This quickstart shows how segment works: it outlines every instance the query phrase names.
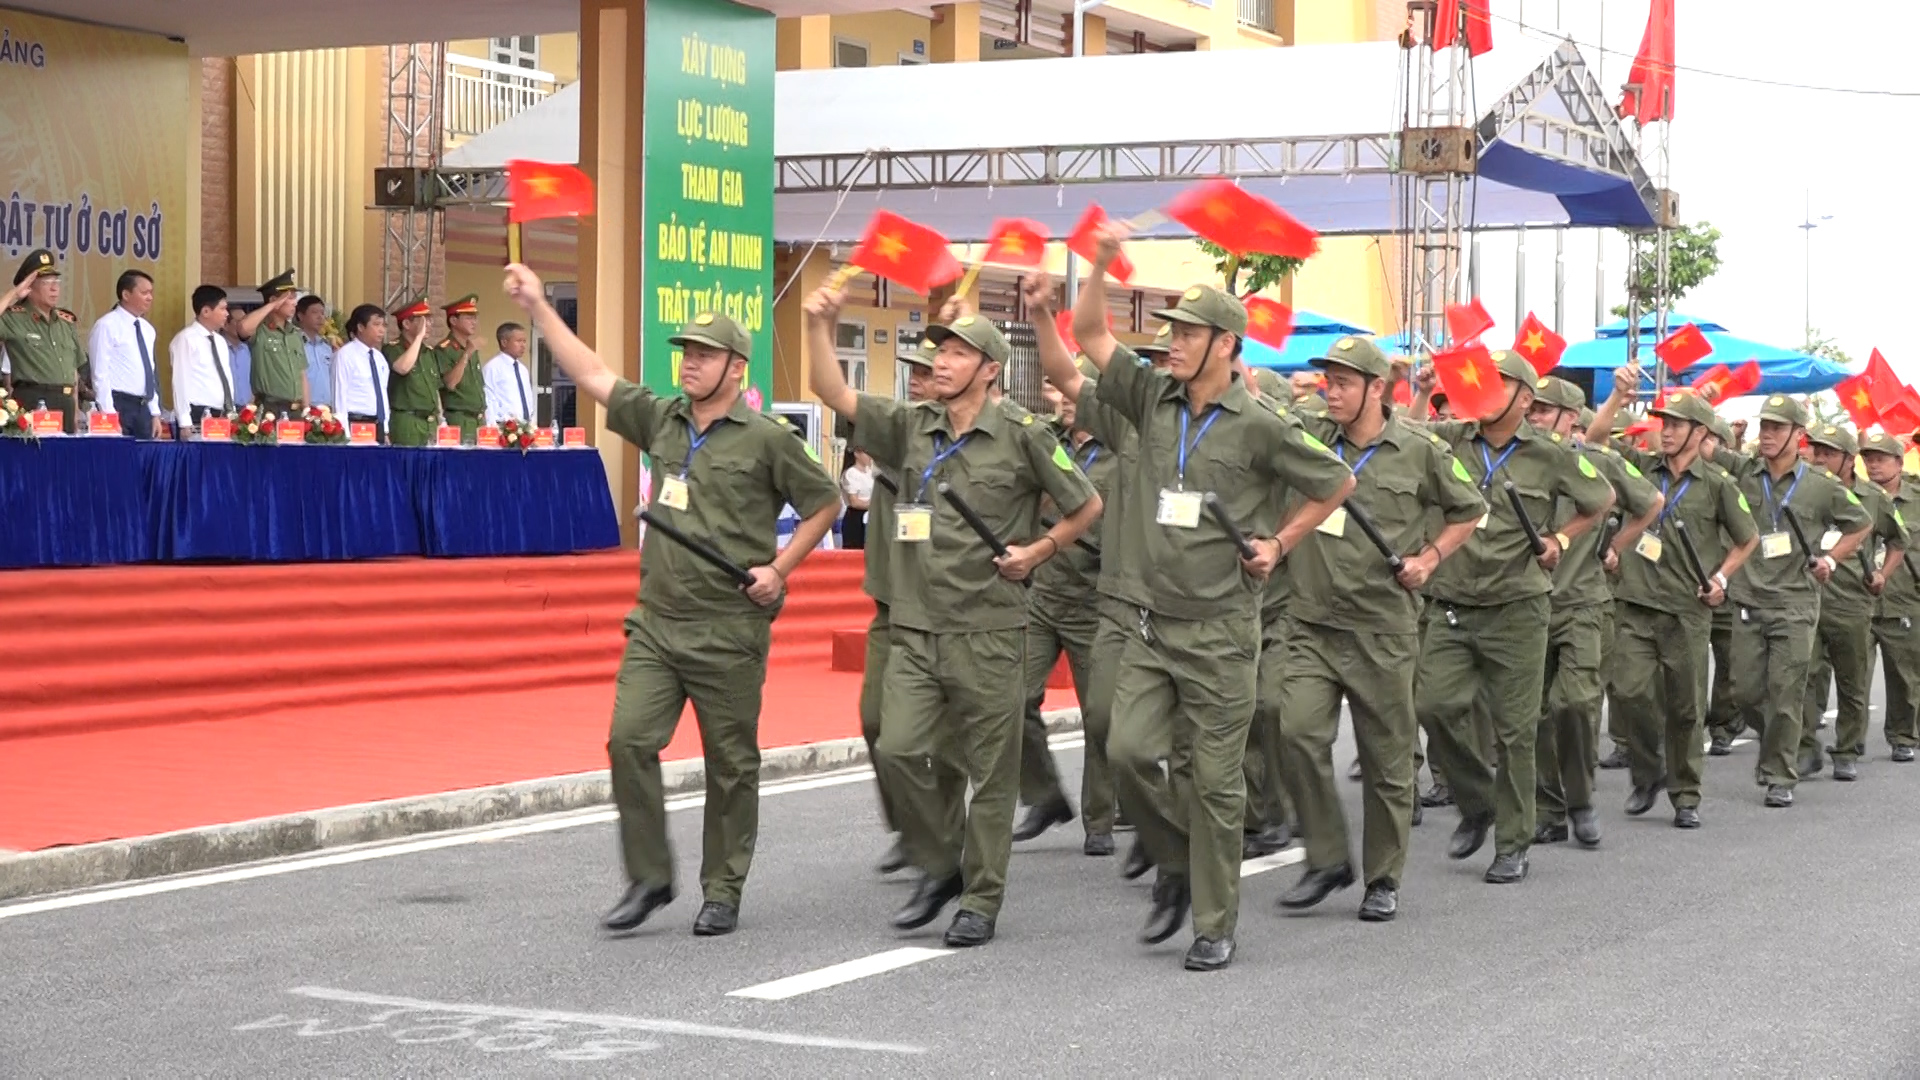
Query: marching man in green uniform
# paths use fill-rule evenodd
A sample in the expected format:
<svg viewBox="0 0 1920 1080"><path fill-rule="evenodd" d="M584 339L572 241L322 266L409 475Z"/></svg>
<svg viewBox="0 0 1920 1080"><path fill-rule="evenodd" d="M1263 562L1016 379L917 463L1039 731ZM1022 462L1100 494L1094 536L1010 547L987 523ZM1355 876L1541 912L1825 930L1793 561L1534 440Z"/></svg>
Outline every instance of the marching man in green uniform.
<svg viewBox="0 0 1920 1080"><path fill-rule="evenodd" d="M391 445L422 448L434 444L441 415L441 393L443 373L440 366L441 352L435 348L420 348L410 366L401 364L409 343L422 334L431 317L431 308L423 296L394 310L392 315L400 335L382 347L390 365L389 394Z"/></svg>
<svg viewBox="0 0 1920 1080"><path fill-rule="evenodd" d="M1355 483L1349 469L1306 430L1252 401L1235 367L1248 319L1243 303L1214 287L1194 286L1156 316L1173 323L1169 370L1161 374L1115 340L1108 327L1105 272L1127 234L1123 226L1103 229L1093 267L1075 306L1074 334L1100 375L1097 394L1138 432L1140 455L1129 477L1129 513L1115 547L1102 548L1120 567L1117 591L1134 614L1115 680L1108 751L1121 804L1160 871L1142 940L1154 945L1176 934L1190 907L1195 938L1184 959L1189 971L1227 967L1234 955L1245 808L1243 766L1257 685L1260 596L1266 578L1304 536L1336 509ZM1273 536L1230 536L1219 512L1238 529L1276 516L1268 505L1280 484L1301 496L1299 506ZM1176 784L1172 800L1164 800L1163 762L1179 778L1176 748L1190 756L1191 784ZM1085 380L1072 368L1046 371L1064 393L1077 397ZM1243 558L1237 542L1249 545L1254 557Z"/></svg>
<svg viewBox="0 0 1920 1080"><path fill-rule="evenodd" d="M1832 761L1835 780L1856 780L1858 759L1865 751L1873 657L1873 616L1878 596L1883 595L1888 575L1898 570L1907 544L1907 527L1889 494L1868 478L1854 476L1859 447L1852 432L1830 424L1817 424L1807 431L1814 465L1836 476L1855 496L1872 523L1872 532L1853 558L1838 561L1821 595L1816 635L1802 715L1800 752L1803 761L1817 762L1823 750L1816 732L1833 685L1837 699ZM1832 551L1838 538L1831 530L1820 539L1823 550ZM1877 541L1885 552L1877 561L1871 549Z"/></svg>
<svg viewBox="0 0 1920 1080"><path fill-rule="evenodd" d="M241 339L249 341L251 357L250 380L256 404L266 411L282 417L296 414L311 400L307 377L307 360L304 334L293 321L297 297L293 270L290 269L260 285L263 305L243 318L239 328Z"/></svg>
<svg viewBox="0 0 1920 1080"><path fill-rule="evenodd" d="M1305 538L1288 562L1293 589L1280 710L1282 774L1299 818L1307 850L1307 872L1279 901L1284 909L1307 909L1355 881L1345 818L1334 778L1332 755L1343 697L1351 710L1364 787L1361 873L1367 889L1358 917L1378 923L1394 919L1416 803L1414 671L1419 649L1419 591L1441 562L1466 542L1488 507L1465 469L1444 444L1394 415L1387 394L1389 362L1372 342L1348 336L1313 364L1326 370L1327 421L1307 421L1351 468L1357 485L1345 504ZM1396 572L1354 519L1365 513L1402 563Z"/></svg>
<svg viewBox="0 0 1920 1080"><path fill-rule="evenodd" d="M1621 526L1601 552L1601 530L1591 530L1576 539L1555 568L1543 701L1536 754L1538 772L1535 843L1561 842L1570 835L1585 847L1596 846L1602 839L1592 802L1603 685L1603 656L1614 631L1609 575L1657 517L1665 500L1633 464L1602 444L1575 448L1613 486ZM1546 376L1538 381L1528 421L1561 444L1571 444L1576 419L1585 406L1584 395L1573 383ZM1564 501L1556 507L1553 523L1557 529L1578 510Z"/></svg>
<svg viewBox="0 0 1920 1080"><path fill-rule="evenodd" d="M1709 756L1726 756L1732 753L1732 741L1741 734L1733 703L1731 650L1734 605L1723 604L1712 612L1712 626L1709 640L1713 671L1710 683L1706 720L1710 743ZM1724 418L1716 413L1701 446L1701 456L1716 467L1724 468L1745 458L1734 446L1730 427Z"/></svg>
<svg viewBox="0 0 1920 1080"><path fill-rule="evenodd" d="M914 895L892 920L898 930L930 924L956 898L961 903L943 939L951 947L982 946L992 939L1004 892L1018 790L1027 600L1021 581L1073 543L1100 513L1100 500L1068 454L1041 423L989 401L988 390L1009 357L1006 338L984 317L966 313L927 331L935 346L935 402L904 403L851 390L835 357L833 337L842 296L824 287L806 300L812 387L827 407L848 418L877 466L894 471L901 484L890 541L891 637L876 766L889 773L903 840L923 877ZM964 760L973 792L960 845L948 827L958 809L959 793L943 788L939 762ZM951 496L959 496L1007 550L998 558L957 509ZM1064 515L1050 529L1040 530L1039 501L1044 493Z"/></svg>
<svg viewBox="0 0 1920 1080"><path fill-rule="evenodd" d="M1243 778L1247 793L1242 845L1242 860L1271 856L1292 844L1291 807L1281 770L1281 712L1287 652L1288 601L1292 591L1289 572L1283 563L1269 575L1260 600L1260 655L1256 685L1255 708L1243 764ZM1296 400L1292 387L1271 370L1249 368L1242 359L1235 364L1255 403L1294 423L1326 415L1326 399L1315 390ZM1263 518L1246 526L1270 531L1278 527L1290 498L1285 486L1276 486Z"/></svg>
<svg viewBox="0 0 1920 1080"><path fill-rule="evenodd" d="M477 294L470 294L444 306L449 335L435 348L442 381L442 400L447 423L460 427L462 443L470 445L474 442L478 426L486 408L484 380L477 336L478 320Z"/></svg>
<svg viewBox="0 0 1920 1080"><path fill-rule="evenodd" d="M1920 576L1910 559L1904 567L1896 568L1890 551L1883 572L1884 584L1873 619L1873 635L1885 675L1883 732L1895 763L1912 763L1920 740L1920 624ZM1860 439L1860 458L1869 476L1887 495L1901 519L1911 527L1920 522L1920 489L1903 471L1904 449L1895 437L1878 431Z"/></svg>
<svg viewBox="0 0 1920 1080"><path fill-rule="evenodd" d="M77 405L75 395L80 369L89 362L74 321L57 311L62 277L50 252L36 249L27 256L15 274L14 287L0 302L0 343L5 345L11 365L13 396L28 410L42 407L62 413L62 431L75 433Z"/></svg>
<svg viewBox="0 0 1920 1080"><path fill-rule="evenodd" d="M746 587L655 529L645 535L639 605L626 619L627 646L618 678L608 747L629 889L602 922L609 931L631 931L675 897L675 865L668 839L659 757L692 699L707 772L701 883L705 900L692 926L697 937L733 932L757 836L760 756L757 731L773 619L782 606L787 578L829 531L841 508L837 487L812 452L787 426L744 403L740 384L753 345L750 333L726 315L700 313L669 341L683 350L679 394L664 398L616 375L564 325L531 270L516 264L506 269L506 291L526 310L581 393L606 406L607 427L653 458L654 488L648 506L668 524L713 548L751 575ZM776 552L776 525L783 506L791 504L802 517L787 547Z"/></svg>

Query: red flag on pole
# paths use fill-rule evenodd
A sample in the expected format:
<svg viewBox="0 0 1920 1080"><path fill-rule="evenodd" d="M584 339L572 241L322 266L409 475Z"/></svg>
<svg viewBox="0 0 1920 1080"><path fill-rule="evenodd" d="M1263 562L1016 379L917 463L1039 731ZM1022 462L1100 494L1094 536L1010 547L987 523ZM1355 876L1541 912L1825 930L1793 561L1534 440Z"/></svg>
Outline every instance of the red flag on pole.
<svg viewBox="0 0 1920 1080"><path fill-rule="evenodd" d="M1863 373L1841 381L1834 389L1840 403L1857 427L1862 429L1879 422L1880 415L1873 405L1873 398L1869 388L1867 375Z"/></svg>
<svg viewBox="0 0 1920 1080"><path fill-rule="evenodd" d="M1869 361L1863 375L1866 380L1866 386L1876 406L1892 402L1898 399L1903 384L1879 350L1875 348L1871 352Z"/></svg>
<svg viewBox="0 0 1920 1080"><path fill-rule="evenodd" d="M1070 251L1093 263L1097 248L1096 231L1110 220L1103 209L1096 203L1090 205L1066 242ZM1108 273L1119 283L1128 284L1135 267L1122 250L1108 266Z"/></svg>
<svg viewBox="0 0 1920 1080"><path fill-rule="evenodd" d="M1566 340L1546 326L1535 314L1530 311L1516 334L1513 349L1525 356L1537 372L1543 376L1558 366L1567 346Z"/></svg>
<svg viewBox="0 0 1920 1080"><path fill-rule="evenodd" d="M950 251L946 238L936 231L887 211L876 213L860 243L848 260L849 265L860 267L914 292L924 294L961 276L962 268Z"/></svg>
<svg viewBox="0 0 1920 1080"><path fill-rule="evenodd" d="M1248 338L1276 349L1281 348L1291 332L1292 320L1292 309L1279 302L1257 296L1245 298L1248 320Z"/></svg>
<svg viewBox="0 0 1920 1080"><path fill-rule="evenodd" d="M1255 252L1301 259L1309 258L1317 248L1317 234L1270 202L1221 178L1198 183L1175 197L1164 210L1168 217L1188 227L1197 235L1237 255Z"/></svg>
<svg viewBox="0 0 1920 1080"><path fill-rule="evenodd" d="M1488 329L1495 324L1478 297L1463 305L1449 305L1445 311L1451 344L1459 346L1474 342Z"/></svg>
<svg viewBox="0 0 1920 1080"><path fill-rule="evenodd" d="M1432 360L1436 374L1455 415L1478 420L1497 414L1507 405L1507 399L1498 370L1487 349L1479 344L1435 354Z"/></svg>
<svg viewBox="0 0 1920 1080"><path fill-rule="evenodd" d="M596 211L592 180L576 166L510 159L507 163L508 182L509 222L517 223L548 218L590 215Z"/></svg>
<svg viewBox="0 0 1920 1080"><path fill-rule="evenodd" d="M1027 219L1001 219L994 223L982 262L1028 269L1038 268L1044 261L1048 233L1044 225Z"/></svg>
<svg viewBox="0 0 1920 1080"><path fill-rule="evenodd" d="M1453 47L1461 36L1464 22L1464 36L1471 57L1478 57L1492 48L1491 19L1488 0L1439 0L1438 9L1431 44L1434 49Z"/></svg>
<svg viewBox="0 0 1920 1080"><path fill-rule="evenodd" d="M1632 118L1642 125L1661 120L1672 120L1674 113L1675 34L1673 0L1652 0L1648 21L1639 50L1631 67L1623 97L1617 109L1621 118Z"/></svg>
<svg viewBox="0 0 1920 1080"><path fill-rule="evenodd" d="M1689 323L1656 345L1653 351L1667 366L1669 370L1677 372L1683 370L1712 353L1712 345L1696 325Z"/></svg>
<svg viewBox="0 0 1920 1080"><path fill-rule="evenodd" d="M1732 381L1732 371L1723 363L1714 366L1688 384L1699 396L1711 403L1720 400L1725 394L1726 386Z"/></svg>

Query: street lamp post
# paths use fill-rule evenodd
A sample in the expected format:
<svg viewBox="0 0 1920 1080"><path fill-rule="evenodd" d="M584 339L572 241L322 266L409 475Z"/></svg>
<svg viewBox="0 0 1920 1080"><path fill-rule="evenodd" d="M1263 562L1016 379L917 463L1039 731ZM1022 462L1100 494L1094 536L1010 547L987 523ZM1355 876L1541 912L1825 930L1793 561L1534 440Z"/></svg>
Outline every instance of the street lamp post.
<svg viewBox="0 0 1920 1080"><path fill-rule="evenodd" d="M1810 189L1806 190L1803 222L1797 227L1803 230L1803 256L1804 260L1803 281L1803 347L1809 349L1813 346L1811 324L1811 233L1820 223L1833 220L1832 215L1823 215L1816 220L1811 213L1811 198Z"/></svg>

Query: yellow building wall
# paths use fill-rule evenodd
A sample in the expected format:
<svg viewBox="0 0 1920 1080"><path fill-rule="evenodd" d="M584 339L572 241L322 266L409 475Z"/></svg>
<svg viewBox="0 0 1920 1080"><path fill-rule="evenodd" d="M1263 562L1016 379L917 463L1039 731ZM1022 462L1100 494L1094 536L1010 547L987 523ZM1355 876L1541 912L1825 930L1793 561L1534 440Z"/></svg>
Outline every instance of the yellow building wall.
<svg viewBox="0 0 1920 1080"><path fill-rule="evenodd" d="M538 35L539 69L552 75L563 85L579 80L579 55L578 34ZM470 39L447 43L447 53L487 60L491 58L491 39Z"/></svg>
<svg viewBox="0 0 1920 1080"><path fill-rule="evenodd" d="M919 59L930 60L933 20L905 12L892 11L832 17L831 33L834 38L864 44L868 47L869 66L891 66L899 64L901 54L914 55L913 44L916 40L923 44ZM828 52L829 63L833 54Z"/></svg>

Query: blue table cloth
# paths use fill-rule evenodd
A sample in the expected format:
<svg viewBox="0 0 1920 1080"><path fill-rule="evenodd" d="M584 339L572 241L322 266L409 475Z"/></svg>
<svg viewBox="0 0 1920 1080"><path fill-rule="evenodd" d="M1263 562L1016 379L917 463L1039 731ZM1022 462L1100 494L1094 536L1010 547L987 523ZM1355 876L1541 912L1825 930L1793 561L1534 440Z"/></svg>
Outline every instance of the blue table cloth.
<svg viewBox="0 0 1920 1080"><path fill-rule="evenodd" d="M0 568L102 565L162 561L326 561L401 556L496 556L557 554L615 547L620 542L617 518L600 456L588 450L515 451L151 443L115 438L60 438L33 444L0 438Z"/></svg>

